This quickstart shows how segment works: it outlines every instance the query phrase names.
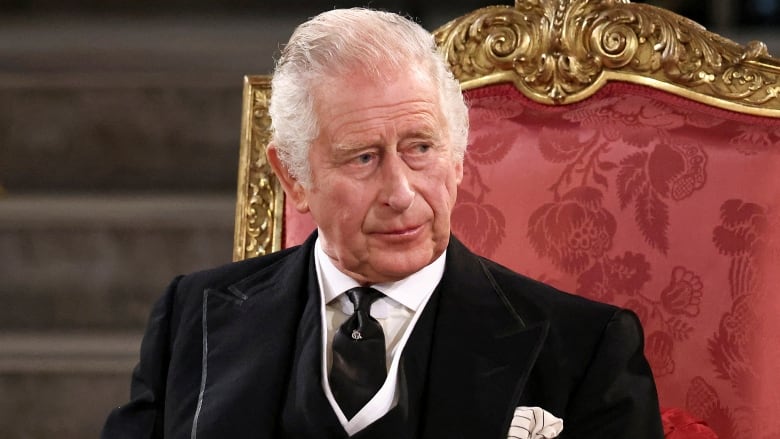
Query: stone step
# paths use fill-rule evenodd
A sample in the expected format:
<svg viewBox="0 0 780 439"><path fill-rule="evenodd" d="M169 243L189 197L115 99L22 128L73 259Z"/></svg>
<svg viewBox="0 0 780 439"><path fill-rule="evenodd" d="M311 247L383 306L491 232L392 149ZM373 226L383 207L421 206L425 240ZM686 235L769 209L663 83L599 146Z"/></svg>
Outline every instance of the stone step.
<svg viewBox="0 0 780 439"><path fill-rule="evenodd" d="M71 84L43 83L21 86L0 86L0 183L10 193L73 192L172 191L183 192L221 191L230 194L235 187L239 145L242 77L236 74L231 85L208 84L208 76L182 83L160 84L124 79L128 84L102 83L93 76L81 79L73 78Z"/></svg>
<svg viewBox="0 0 780 439"><path fill-rule="evenodd" d="M206 17L173 18L135 17L0 17L0 183L9 193L158 191L199 193L205 190L232 193L235 186L240 134L243 76L271 71L278 42L288 37L294 24L281 20L261 22L241 17L217 19Z"/></svg>
<svg viewBox="0 0 780 439"><path fill-rule="evenodd" d="M265 0L261 2L250 0L225 0L218 2L206 0L79 0L71 0L65 3L54 0L6 0L0 7L0 12L5 11L12 14L53 13L113 14L138 15L164 14L181 16L184 10L189 15L215 16L226 15L236 15L253 17L259 21L271 17L276 18L293 17L299 20L329 9L370 5L374 8L405 13L415 17L422 18L437 12L463 13L490 4L499 4L508 2L496 0L492 3L487 3L483 0L458 0L423 2L411 0L372 0L369 4L363 0Z"/></svg>
<svg viewBox="0 0 780 439"><path fill-rule="evenodd" d="M231 260L235 202L235 197L220 195L184 196L179 195L115 196L72 196L8 196L0 199L0 301L0 331L100 331L141 330L144 326L151 306L175 275L223 264Z"/></svg>
<svg viewBox="0 0 780 439"><path fill-rule="evenodd" d="M137 360L140 341L140 333L34 333L0 332L0 423L2 438L26 439L61 438L96 438L109 411L114 407L127 401L129 396L130 374Z"/></svg>
<svg viewBox="0 0 780 439"><path fill-rule="evenodd" d="M152 302L161 295L172 276L228 262L231 258L233 220L235 207L234 197L222 195L147 194L143 195L47 195L7 196L0 199L0 299L4 305L0 310L0 428L3 437L25 439L97 437L108 412L128 399L130 374L137 361L140 341Z"/></svg>

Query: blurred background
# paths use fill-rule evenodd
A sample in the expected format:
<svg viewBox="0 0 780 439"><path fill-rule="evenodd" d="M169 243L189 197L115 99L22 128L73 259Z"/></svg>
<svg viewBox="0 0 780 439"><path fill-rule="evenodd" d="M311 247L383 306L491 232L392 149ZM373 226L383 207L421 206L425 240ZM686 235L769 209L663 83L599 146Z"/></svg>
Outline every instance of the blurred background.
<svg viewBox="0 0 780 439"><path fill-rule="evenodd" d="M368 5L412 15L430 30L468 11L497 2L469 0L378 0L367 2L313 0L2 0L0 7L0 438L96 438L108 411L128 398L129 382L149 308L174 275L229 262L231 253L240 124L242 76L270 72L280 44L287 40L294 26L317 12L331 8ZM651 3L674 10L742 44L757 38L767 43L772 54L780 54L780 0L658 0Z"/></svg>

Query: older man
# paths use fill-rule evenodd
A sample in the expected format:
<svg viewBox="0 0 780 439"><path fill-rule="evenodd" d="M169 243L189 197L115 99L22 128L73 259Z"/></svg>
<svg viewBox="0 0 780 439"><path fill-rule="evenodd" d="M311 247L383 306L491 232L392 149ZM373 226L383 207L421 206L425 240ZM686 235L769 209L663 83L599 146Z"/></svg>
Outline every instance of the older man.
<svg viewBox="0 0 780 439"><path fill-rule="evenodd" d="M154 308L133 378L131 401L109 415L103 438L503 438L507 437L662 438L655 386L643 353L641 328L633 313L556 291L472 254L450 234L450 217L462 177L468 127L467 110L458 86L436 50L431 36L417 24L393 14L358 9L327 11L297 28L275 70L271 107L274 135L267 157L295 208L314 217L318 229L302 246L176 279Z"/></svg>

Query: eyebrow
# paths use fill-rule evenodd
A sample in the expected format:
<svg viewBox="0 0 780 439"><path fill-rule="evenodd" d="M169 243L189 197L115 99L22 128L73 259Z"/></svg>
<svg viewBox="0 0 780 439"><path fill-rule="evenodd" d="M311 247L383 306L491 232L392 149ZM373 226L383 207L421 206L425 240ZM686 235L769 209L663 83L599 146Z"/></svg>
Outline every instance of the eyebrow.
<svg viewBox="0 0 780 439"><path fill-rule="evenodd" d="M436 132L436 130L432 129L415 129L405 133L400 137L405 138L411 137L414 138L437 139L440 137Z"/></svg>
<svg viewBox="0 0 780 439"><path fill-rule="evenodd" d="M378 138L368 142L363 140L353 141L348 140L337 143L334 143L334 149L339 152L348 153L375 147L379 147L382 143L381 139Z"/></svg>
<svg viewBox="0 0 780 439"><path fill-rule="evenodd" d="M408 138L417 139L430 140L436 142L441 141L443 135L446 131L446 127L438 127L434 119L426 118L417 119L414 123L410 122L399 126L396 134L400 141ZM384 135L378 133L377 134L362 138L359 133L333 144L334 149L341 153L346 154L359 150L377 147L382 147L386 142Z"/></svg>

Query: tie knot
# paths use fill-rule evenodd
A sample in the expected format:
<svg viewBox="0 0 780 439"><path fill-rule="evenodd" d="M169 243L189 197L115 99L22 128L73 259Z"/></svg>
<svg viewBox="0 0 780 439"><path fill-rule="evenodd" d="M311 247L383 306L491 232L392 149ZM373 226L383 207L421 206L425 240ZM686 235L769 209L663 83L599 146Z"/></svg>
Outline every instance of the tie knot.
<svg viewBox="0 0 780 439"><path fill-rule="evenodd" d="M370 309L373 302L384 295L381 292L373 288L367 287L357 287L346 291L346 294L353 305L356 312L359 311L370 313Z"/></svg>

